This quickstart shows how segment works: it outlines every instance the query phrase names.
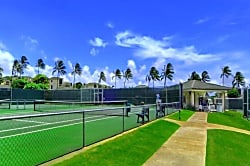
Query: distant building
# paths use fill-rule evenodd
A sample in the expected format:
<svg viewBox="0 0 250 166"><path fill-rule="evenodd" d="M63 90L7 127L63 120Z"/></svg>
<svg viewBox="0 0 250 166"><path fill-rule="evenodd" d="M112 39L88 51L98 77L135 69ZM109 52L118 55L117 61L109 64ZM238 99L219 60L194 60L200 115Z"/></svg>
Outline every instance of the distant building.
<svg viewBox="0 0 250 166"><path fill-rule="evenodd" d="M53 90L57 89L62 88L63 82L63 78L62 78L53 77L49 78L49 89Z"/></svg>
<svg viewBox="0 0 250 166"><path fill-rule="evenodd" d="M88 84L83 84L83 88L90 89L101 88L105 88L103 89L108 88L112 88L110 86L102 84L96 83L86 83Z"/></svg>

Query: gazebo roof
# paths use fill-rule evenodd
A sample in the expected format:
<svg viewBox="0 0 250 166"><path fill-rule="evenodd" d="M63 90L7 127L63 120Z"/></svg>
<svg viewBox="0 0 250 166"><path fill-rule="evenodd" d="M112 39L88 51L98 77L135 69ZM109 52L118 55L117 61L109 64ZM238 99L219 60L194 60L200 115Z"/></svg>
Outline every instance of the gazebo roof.
<svg viewBox="0 0 250 166"><path fill-rule="evenodd" d="M198 90L211 91L224 91L232 89L229 87L219 85L210 83L206 83L198 80L189 80L191 81L184 82L183 85L183 90L186 91Z"/></svg>

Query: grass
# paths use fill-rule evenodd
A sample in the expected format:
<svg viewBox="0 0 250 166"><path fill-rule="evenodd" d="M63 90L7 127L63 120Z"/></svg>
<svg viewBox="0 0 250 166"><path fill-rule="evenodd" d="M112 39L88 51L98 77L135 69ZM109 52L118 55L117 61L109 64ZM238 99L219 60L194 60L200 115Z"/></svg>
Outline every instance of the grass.
<svg viewBox="0 0 250 166"><path fill-rule="evenodd" d="M207 148L206 151L207 151L206 158L206 165L209 166L220 165L220 166L224 165L229 166L236 166L234 165L241 166L250 165L250 142L249 144L250 136L248 135L234 132L221 130L208 130Z"/></svg>
<svg viewBox="0 0 250 166"><path fill-rule="evenodd" d="M250 121L247 120L242 117L242 113L234 111L226 111L223 113L210 113L209 112L207 121L210 123L212 123L224 125L238 128L250 131Z"/></svg>
<svg viewBox="0 0 250 166"><path fill-rule="evenodd" d="M149 157L153 155L154 152L158 150L161 146L179 127L179 126L173 123L162 120L159 120L154 123L123 136L117 138L104 144L98 146L85 151L69 160L66 160L56 165L75 165L73 166L82 165L131 165L135 166L138 165L142 165Z"/></svg>
<svg viewBox="0 0 250 166"><path fill-rule="evenodd" d="M185 121L187 121L194 113L194 111L186 110L181 110L180 115L180 120L179 117L179 112L177 112L168 116L168 118L176 120Z"/></svg>

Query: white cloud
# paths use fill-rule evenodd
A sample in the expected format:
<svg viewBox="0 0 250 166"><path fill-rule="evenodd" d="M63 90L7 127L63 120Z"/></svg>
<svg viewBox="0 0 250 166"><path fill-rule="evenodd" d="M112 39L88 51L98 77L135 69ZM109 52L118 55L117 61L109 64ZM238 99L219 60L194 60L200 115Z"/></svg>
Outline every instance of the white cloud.
<svg viewBox="0 0 250 166"><path fill-rule="evenodd" d="M98 37L93 38L95 39L89 41L90 44L95 47L101 47L105 48L106 47L108 43L106 42L102 39Z"/></svg>
<svg viewBox="0 0 250 166"><path fill-rule="evenodd" d="M0 40L0 50L7 50L7 48L4 43L3 44Z"/></svg>
<svg viewBox="0 0 250 166"><path fill-rule="evenodd" d="M128 59L128 63L127 67L129 67L131 69L136 69L136 66L135 61L130 59L129 61Z"/></svg>
<svg viewBox="0 0 250 166"><path fill-rule="evenodd" d="M33 38L29 36L22 35L21 38L22 41L23 39L25 47L29 49L30 50L35 50L39 44L38 40Z"/></svg>
<svg viewBox="0 0 250 166"><path fill-rule="evenodd" d="M204 18L200 19L194 22L194 24L202 24L207 22L211 19L207 17Z"/></svg>
<svg viewBox="0 0 250 166"><path fill-rule="evenodd" d="M118 33L116 36L116 43L118 46L125 47L129 47L134 49L135 50L134 55L143 59L154 58L170 58L183 61L189 64L196 62L204 62L218 60L218 57L214 55L210 54L206 54L198 53L195 47L191 45L192 46L188 46L181 48L176 48L170 47L170 43L165 40L156 40L150 37L146 36L142 36L133 34L132 32L126 31L124 32Z"/></svg>
<svg viewBox="0 0 250 166"><path fill-rule="evenodd" d="M91 48L90 53L90 55L95 56L99 53L99 50L94 48Z"/></svg>
<svg viewBox="0 0 250 166"><path fill-rule="evenodd" d="M114 24L112 22L108 22L107 24L106 22L106 26L111 29L115 28L114 27Z"/></svg>
<svg viewBox="0 0 250 166"><path fill-rule="evenodd" d="M15 58L14 57L11 53L8 52L3 49L0 49L0 67L3 68L4 72L3 70L3 76L10 75L11 75L12 67L13 63Z"/></svg>

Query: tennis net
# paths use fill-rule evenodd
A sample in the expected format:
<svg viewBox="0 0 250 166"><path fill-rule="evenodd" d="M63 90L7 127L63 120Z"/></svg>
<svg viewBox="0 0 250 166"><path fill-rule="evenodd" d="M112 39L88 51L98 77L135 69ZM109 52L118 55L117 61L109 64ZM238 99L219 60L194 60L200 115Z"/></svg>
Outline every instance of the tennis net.
<svg viewBox="0 0 250 166"><path fill-rule="evenodd" d="M10 99L3 99L5 100L0 100L0 109L10 109L11 102Z"/></svg>
<svg viewBox="0 0 250 166"><path fill-rule="evenodd" d="M62 101L53 101L39 100L35 100L34 103L34 111L45 112L56 112L73 111L92 110L96 110L91 112L93 112L93 114L112 114L109 112L115 111L114 108L122 108L126 105L127 101L124 100L120 101L112 101L92 102L82 102ZM112 110L113 111L108 111L108 110Z"/></svg>

